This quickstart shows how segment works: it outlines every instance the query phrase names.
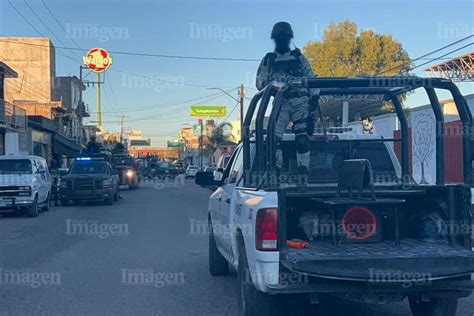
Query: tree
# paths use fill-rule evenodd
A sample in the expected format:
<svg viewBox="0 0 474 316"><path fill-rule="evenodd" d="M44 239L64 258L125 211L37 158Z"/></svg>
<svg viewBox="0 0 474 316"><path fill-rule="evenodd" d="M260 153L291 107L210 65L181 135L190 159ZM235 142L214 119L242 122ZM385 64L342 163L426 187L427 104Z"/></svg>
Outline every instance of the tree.
<svg viewBox="0 0 474 316"><path fill-rule="evenodd" d="M227 140L235 142L235 137L231 134L233 133L226 133L226 130L230 128L231 131L233 127L230 123L226 122L222 122L224 123L219 124L213 132L208 138L207 144L206 146L208 153L208 154L212 154L217 148L220 144Z"/></svg>
<svg viewBox="0 0 474 316"><path fill-rule="evenodd" d="M407 53L402 47L401 43L396 40L390 35L382 34L378 34L371 30L359 30L355 23L345 20L339 24L331 23L327 28L321 41L309 42L304 46L303 51L304 55L309 59L313 69L318 76L327 76L331 77L344 76L367 76L381 74L389 76L408 71L412 65L411 61Z"/></svg>

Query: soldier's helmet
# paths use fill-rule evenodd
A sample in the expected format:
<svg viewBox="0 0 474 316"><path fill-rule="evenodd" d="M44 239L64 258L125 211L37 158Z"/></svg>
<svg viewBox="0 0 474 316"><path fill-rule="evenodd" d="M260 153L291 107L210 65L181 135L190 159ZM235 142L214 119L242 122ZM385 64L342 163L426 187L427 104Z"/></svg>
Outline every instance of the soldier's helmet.
<svg viewBox="0 0 474 316"><path fill-rule="evenodd" d="M293 32L291 25L287 22L281 21L283 22L278 22L275 24L274 25L271 34L271 39L274 39L277 35L282 34L286 34L290 36L290 38L293 38L294 35Z"/></svg>

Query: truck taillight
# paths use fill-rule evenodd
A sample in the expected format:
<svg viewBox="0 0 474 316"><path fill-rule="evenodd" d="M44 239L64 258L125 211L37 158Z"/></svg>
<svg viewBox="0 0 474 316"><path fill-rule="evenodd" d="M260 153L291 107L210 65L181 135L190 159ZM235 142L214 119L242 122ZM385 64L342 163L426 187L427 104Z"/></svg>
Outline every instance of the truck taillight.
<svg viewBox="0 0 474 316"><path fill-rule="evenodd" d="M256 249L262 251L274 251L278 249L278 245L277 239L278 241L277 208L269 208L267 209L261 209L257 212L256 223Z"/></svg>

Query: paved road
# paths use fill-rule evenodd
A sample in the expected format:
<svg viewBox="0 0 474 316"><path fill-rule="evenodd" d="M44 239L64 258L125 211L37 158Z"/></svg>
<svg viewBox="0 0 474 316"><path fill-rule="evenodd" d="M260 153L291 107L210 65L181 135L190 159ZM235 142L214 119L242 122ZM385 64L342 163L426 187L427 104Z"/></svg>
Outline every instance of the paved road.
<svg viewBox="0 0 474 316"><path fill-rule="evenodd" d="M150 185L135 191L124 191L122 200L112 206L89 204L67 207L56 207L36 218L0 218L0 268L3 274L3 281L0 285L0 316L21 315L236 315L236 275L214 278L207 273L207 236L200 232L200 225L206 223L206 208L209 191L196 186L189 180L182 182ZM308 309L306 315L380 315L389 316L409 314L407 302L373 308L357 304L329 305ZM459 315L471 315L474 311L473 296L461 302Z"/></svg>

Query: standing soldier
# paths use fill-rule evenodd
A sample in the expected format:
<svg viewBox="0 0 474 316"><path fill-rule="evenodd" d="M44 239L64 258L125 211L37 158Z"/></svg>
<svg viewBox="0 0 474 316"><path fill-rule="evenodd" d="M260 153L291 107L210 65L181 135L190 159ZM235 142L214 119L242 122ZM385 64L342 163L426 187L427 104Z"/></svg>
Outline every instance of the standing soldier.
<svg viewBox="0 0 474 316"><path fill-rule="evenodd" d="M276 124L275 133L277 143L276 160L277 169L281 169L282 165L282 154L280 142L286 129L291 121L293 126L297 148L297 158L298 174L303 176L305 182L308 174L310 159L310 148L308 134L308 123L310 113L316 109L319 97L319 89L313 89L299 88L297 89L290 89L285 92L282 107ZM298 48L291 50L290 45L293 35L293 31L289 22L278 22L273 26L271 37L275 44L275 52L267 53L261 62L257 73L256 86L258 90L262 89L273 81L287 83L293 78L302 77L315 77L310 64Z"/></svg>

